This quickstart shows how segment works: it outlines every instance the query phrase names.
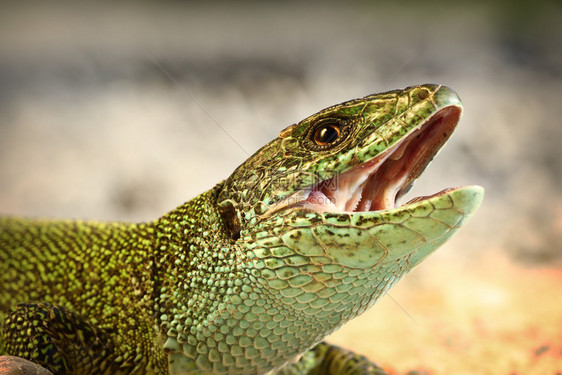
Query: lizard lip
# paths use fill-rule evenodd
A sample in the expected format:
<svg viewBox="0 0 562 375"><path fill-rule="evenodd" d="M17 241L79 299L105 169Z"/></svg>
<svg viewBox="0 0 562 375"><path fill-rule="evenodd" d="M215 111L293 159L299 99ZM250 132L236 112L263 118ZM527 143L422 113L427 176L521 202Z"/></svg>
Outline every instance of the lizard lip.
<svg viewBox="0 0 562 375"><path fill-rule="evenodd" d="M390 148L372 159L367 161L331 178L314 185L301 205L316 212L362 212L386 210L397 207L397 201L409 191L415 181L437 153L453 132L459 120L461 112L460 106L449 106L440 110L407 134ZM406 204L424 200L434 196L444 194L452 189L447 189L430 196L414 198Z"/></svg>

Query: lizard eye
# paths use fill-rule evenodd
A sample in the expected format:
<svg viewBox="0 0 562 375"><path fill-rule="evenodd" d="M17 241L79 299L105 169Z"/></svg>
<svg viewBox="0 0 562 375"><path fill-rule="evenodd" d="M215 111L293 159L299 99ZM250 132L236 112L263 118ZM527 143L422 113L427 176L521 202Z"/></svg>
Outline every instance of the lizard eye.
<svg viewBox="0 0 562 375"><path fill-rule="evenodd" d="M316 129L313 134L313 141L319 146L327 146L335 142L340 138L341 134L340 127L335 124L330 123L326 124L323 124Z"/></svg>

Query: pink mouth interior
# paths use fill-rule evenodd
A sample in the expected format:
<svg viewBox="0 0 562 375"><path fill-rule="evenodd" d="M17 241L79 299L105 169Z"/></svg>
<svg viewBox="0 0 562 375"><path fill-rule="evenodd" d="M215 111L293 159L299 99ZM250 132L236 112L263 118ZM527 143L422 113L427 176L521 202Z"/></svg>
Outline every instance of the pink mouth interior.
<svg viewBox="0 0 562 375"><path fill-rule="evenodd" d="M384 210L394 208L398 199L407 193L413 182L422 172L453 132L460 117L460 108L452 106L441 110L388 150L374 158L328 180L323 181L314 187L307 198L303 203L304 206L318 212L360 212ZM418 197L409 202L429 198L427 197Z"/></svg>

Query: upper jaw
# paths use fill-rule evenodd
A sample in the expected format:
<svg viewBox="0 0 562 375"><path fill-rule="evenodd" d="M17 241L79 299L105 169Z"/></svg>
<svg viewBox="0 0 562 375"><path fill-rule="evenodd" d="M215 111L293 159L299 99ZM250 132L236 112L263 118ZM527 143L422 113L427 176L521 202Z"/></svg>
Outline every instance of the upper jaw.
<svg viewBox="0 0 562 375"><path fill-rule="evenodd" d="M404 195L450 136L458 123L461 113L461 106L451 105L441 109L404 135L386 150L373 158L329 179L302 190L295 192L288 201L284 200L287 204L280 202L276 205L301 207L319 213L327 212L342 213L380 211L394 208L398 199ZM429 197L414 198L415 202ZM273 209L277 210L283 207L270 207L269 212Z"/></svg>

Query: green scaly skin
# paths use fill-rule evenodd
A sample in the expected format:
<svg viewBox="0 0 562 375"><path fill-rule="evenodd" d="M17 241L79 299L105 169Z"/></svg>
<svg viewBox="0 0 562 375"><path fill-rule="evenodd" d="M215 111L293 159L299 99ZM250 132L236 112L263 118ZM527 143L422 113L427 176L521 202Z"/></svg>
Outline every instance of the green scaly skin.
<svg viewBox="0 0 562 375"><path fill-rule="evenodd" d="M402 206L358 212L328 212L301 205L314 183L331 179L386 152L444 108L455 114L455 125L462 106L454 91L442 86L424 85L374 95L330 107L286 129L236 169L228 179L153 222L138 224L0 218L0 314L3 321L0 352L32 360L56 374L319 374L385 374L382 370L363 357L322 342L323 338L370 307L417 264L451 237L480 205L484 190L475 186L451 189ZM319 145L317 128L336 125L339 135ZM412 177L416 177L437 150L433 151ZM453 130L445 132L438 148Z"/></svg>

